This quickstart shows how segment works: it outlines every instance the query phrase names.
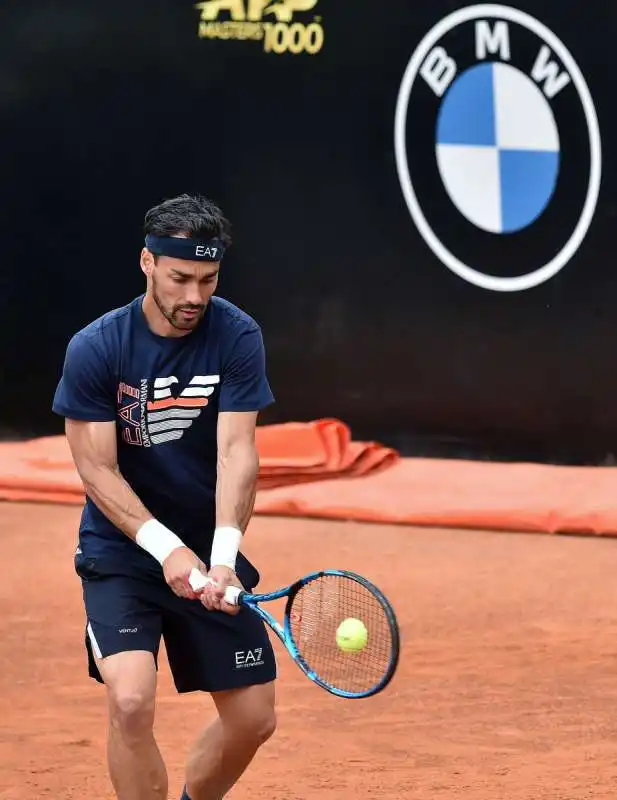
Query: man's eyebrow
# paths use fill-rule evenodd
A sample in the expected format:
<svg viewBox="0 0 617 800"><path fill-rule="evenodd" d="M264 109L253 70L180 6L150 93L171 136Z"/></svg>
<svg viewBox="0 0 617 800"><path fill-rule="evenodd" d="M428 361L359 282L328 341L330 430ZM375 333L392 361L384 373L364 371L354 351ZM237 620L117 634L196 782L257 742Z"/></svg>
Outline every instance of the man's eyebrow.
<svg viewBox="0 0 617 800"><path fill-rule="evenodd" d="M186 278L190 278L192 277L191 273L187 273L182 271L175 268L173 268L169 271L175 276ZM218 275L219 271L218 269L214 271L206 274L202 276L201 280L205 280L209 279L214 278Z"/></svg>

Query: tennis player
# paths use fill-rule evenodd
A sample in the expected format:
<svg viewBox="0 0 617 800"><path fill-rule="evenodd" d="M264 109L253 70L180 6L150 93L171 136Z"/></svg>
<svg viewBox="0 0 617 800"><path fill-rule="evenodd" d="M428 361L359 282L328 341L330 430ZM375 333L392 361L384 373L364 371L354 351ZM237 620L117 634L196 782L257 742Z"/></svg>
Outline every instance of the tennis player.
<svg viewBox="0 0 617 800"><path fill-rule="evenodd" d="M218 800L228 792L275 729L275 658L264 624L254 615L225 604L222 593L229 584L254 590L260 574L239 549L253 510L258 470L255 431L258 412L274 401L266 374L264 348L260 328L250 316L214 294L224 251L231 243L229 224L218 207L203 197L182 195L149 209L145 217L145 244L139 261L146 278L145 294L93 321L70 339L52 410L64 417L67 439L86 492L75 559L76 572L81 577L86 617L85 641L90 676L106 686L109 707L108 768L118 800L168 800L168 776L153 734L159 643L163 637L177 692L210 692L219 715L198 737L187 760L183 800ZM201 593L193 592L187 579L195 567L213 580Z"/></svg>

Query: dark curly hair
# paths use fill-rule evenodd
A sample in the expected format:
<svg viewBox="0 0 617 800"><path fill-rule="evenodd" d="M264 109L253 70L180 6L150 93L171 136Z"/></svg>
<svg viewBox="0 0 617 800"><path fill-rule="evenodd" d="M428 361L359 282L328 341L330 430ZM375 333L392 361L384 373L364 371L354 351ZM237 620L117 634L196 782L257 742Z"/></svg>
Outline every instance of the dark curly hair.
<svg viewBox="0 0 617 800"><path fill-rule="evenodd" d="M183 194L179 196L165 200L147 211L144 222L144 234L153 234L159 236L171 236L181 234L194 238L206 240L217 237L226 249L232 242L230 232L231 226L219 207L212 201L200 195Z"/></svg>

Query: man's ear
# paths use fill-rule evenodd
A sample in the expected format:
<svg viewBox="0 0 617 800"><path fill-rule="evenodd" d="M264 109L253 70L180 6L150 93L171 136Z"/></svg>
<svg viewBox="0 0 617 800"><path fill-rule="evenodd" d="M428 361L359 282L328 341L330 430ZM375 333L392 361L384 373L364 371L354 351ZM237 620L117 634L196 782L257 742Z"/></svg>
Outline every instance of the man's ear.
<svg viewBox="0 0 617 800"><path fill-rule="evenodd" d="M140 265L143 273L148 277L150 277L155 266L155 262L153 254L147 248L143 248L141 252L140 259Z"/></svg>

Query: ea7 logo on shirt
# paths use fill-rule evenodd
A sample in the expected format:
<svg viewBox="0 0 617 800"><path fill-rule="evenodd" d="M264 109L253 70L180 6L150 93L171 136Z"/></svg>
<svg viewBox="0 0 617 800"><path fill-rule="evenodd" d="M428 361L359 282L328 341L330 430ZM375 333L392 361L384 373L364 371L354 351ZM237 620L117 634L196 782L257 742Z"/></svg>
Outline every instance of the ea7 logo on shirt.
<svg viewBox="0 0 617 800"><path fill-rule="evenodd" d="M141 380L139 389L123 383L119 384L117 402L119 415L122 421L122 439L129 444L148 447L180 439L202 412L220 379L220 375L194 376L187 387L178 393L173 391L179 383L177 376L154 378L152 400L149 391L151 381L147 379Z"/></svg>
<svg viewBox="0 0 617 800"><path fill-rule="evenodd" d="M264 661L262 657L263 648L255 648L251 650L241 651L235 651L235 665L237 669L254 667L263 665Z"/></svg>
<svg viewBox="0 0 617 800"><path fill-rule="evenodd" d="M492 291L519 291L534 287L553 277L572 259L584 240L595 213L601 178L601 142L594 104L582 72L564 43L540 21L512 7L490 4L465 7L442 19L422 40L410 58L400 86L395 119L395 155L400 184L413 222L432 251L449 269L468 282Z"/></svg>

